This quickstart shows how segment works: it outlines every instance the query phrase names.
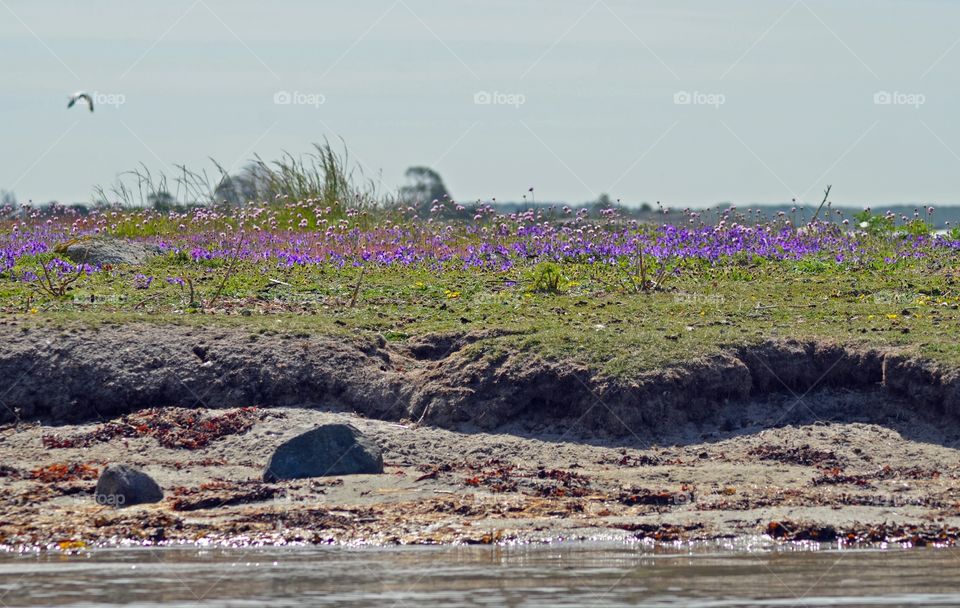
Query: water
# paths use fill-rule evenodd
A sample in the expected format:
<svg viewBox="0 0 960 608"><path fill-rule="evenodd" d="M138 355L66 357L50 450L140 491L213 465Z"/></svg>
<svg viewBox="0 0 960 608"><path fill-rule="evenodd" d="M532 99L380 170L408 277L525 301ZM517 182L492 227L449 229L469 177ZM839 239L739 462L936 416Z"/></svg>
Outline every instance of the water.
<svg viewBox="0 0 960 608"><path fill-rule="evenodd" d="M960 551L953 549L844 550L780 548L728 551L717 548L692 551L655 550L645 546L564 544L559 546L517 547L363 548L305 548L215 549L184 548L99 550L80 554L0 555L0 606L320 606L422 608L429 606L618 606L625 605L711 607L744 606L960 606Z"/></svg>

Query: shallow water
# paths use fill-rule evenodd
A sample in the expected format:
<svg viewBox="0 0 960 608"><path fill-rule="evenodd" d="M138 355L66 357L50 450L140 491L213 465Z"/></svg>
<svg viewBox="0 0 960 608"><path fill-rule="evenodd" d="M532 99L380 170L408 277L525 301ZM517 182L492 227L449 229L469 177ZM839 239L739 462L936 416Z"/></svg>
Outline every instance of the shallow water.
<svg viewBox="0 0 960 608"><path fill-rule="evenodd" d="M398 548L303 548L216 549L184 548L99 550L75 555L58 554L0 555L0 606L346 606L350 607L503 606L619 606L624 605L709 607L750 606L960 606L960 549L855 550L779 548L727 551L720 547L691 550L655 550L647 546L564 544L559 546Z"/></svg>

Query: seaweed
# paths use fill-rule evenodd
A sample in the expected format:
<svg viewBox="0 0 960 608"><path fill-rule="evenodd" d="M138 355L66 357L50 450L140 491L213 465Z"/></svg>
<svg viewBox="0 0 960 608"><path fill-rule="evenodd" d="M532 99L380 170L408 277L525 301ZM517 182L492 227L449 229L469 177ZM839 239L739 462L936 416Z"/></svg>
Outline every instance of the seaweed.
<svg viewBox="0 0 960 608"><path fill-rule="evenodd" d="M628 506L641 505L668 506L674 506L693 503L695 499L693 490L685 486L680 491L660 490L656 491L647 489L633 489L621 492L618 498L619 502Z"/></svg>
<svg viewBox="0 0 960 608"><path fill-rule="evenodd" d="M589 492L590 480L585 476L577 473L555 469L546 469L540 468L537 473L536 478L543 480L550 480L556 483L549 485L541 485L537 487L538 495L546 497L579 497L586 496Z"/></svg>
<svg viewBox="0 0 960 608"><path fill-rule="evenodd" d="M747 454L757 457L761 460L804 466L837 466L841 461L840 457L834 452L815 449L808 445L804 445L796 447L780 447L763 445L752 449Z"/></svg>
<svg viewBox="0 0 960 608"><path fill-rule="evenodd" d="M176 511L186 511L203 510L240 504L270 500L279 495L283 495L285 490L254 480L247 482L236 483L226 482L212 482L204 484L197 488L189 488L181 487L173 489L172 509Z"/></svg>
<svg viewBox="0 0 960 608"><path fill-rule="evenodd" d="M806 541L829 542L837 541L847 544L862 544L893 543L912 546L943 545L956 545L960 537L960 528L952 526L940 526L935 524L923 525L904 525L892 523L870 524L855 524L850 527L839 529L831 525L824 525L808 522L795 522L785 520L770 522L766 528L767 534L774 538L789 541Z"/></svg>
<svg viewBox="0 0 960 608"><path fill-rule="evenodd" d="M46 483L52 483L73 481L80 480L96 480L99 475L99 471L96 467L89 464L77 463L57 463L34 469L30 474L30 478L39 481Z"/></svg>
<svg viewBox="0 0 960 608"><path fill-rule="evenodd" d="M120 437L127 438L154 437L164 447L175 449L185 449L192 450L204 448L214 441L226 436L246 433L254 424L270 415L254 407L243 407L218 415L205 416L191 409L175 407L147 409L101 425L89 432L69 437L45 434L42 438L43 445L49 449L88 447Z"/></svg>
<svg viewBox="0 0 960 608"><path fill-rule="evenodd" d="M13 467L6 465L0 465L0 478L22 479L22 475L21 471Z"/></svg>

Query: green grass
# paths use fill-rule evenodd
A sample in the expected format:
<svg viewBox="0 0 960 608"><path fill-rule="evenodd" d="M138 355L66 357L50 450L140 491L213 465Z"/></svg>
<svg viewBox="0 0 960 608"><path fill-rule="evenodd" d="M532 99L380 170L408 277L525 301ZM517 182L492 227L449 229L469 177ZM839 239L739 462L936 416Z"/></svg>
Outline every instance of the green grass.
<svg viewBox="0 0 960 608"><path fill-rule="evenodd" d="M258 267L239 263L212 309L191 306L186 288L165 283L166 277L192 277L197 301L210 301L225 275L225 262L186 262L183 258L161 257L140 268L116 269L80 279L62 299L41 293L24 283L0 279L0 311L36 323L60 325L147 322L245 327L252 331L382 337L397 344L430 333L455 333L494 328L510 330L510 334L478 342L470 348L492 357L509 351L586 365L599 372L622 377L719 351L723 347L761 342L769 338L827 338L854 345L902 347L942 364L960 366L960 284L956 267L947 270L920 262L905 262L892 272L866 269L850 272L826 262L749 262L686 270L682 277L668 278L662 290L636 292L615 270L597 265L562 264L547 271L535 268L504 272L389 268L365 270L361 281L359 268L302 267L263 274ZM155 277L148 290L134 289L135 274ZM35 266L36 260L24 260L20 270Z"/></svg>

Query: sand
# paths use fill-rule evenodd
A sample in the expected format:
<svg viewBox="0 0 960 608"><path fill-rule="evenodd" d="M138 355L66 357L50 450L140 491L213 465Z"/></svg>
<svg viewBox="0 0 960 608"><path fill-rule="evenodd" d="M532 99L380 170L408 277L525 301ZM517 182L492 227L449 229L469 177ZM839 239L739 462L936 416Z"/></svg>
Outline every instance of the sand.
<svg viewBox="0 0 960 608"><path fill-rule="evenodd" d="M876 388L862 390L820 389L803 396L785 392L720 404L710 420L664 428L597 431L590 412L561 424L537 417L505 423L493 430L440 428L422 423L370 419L350 411L330 411L317 407L278 407L249 410L252 426L244 432L224 435L197 449L163 447L155 436L116 437L84 447L50 448L52 436L65 441L96 430L107 420L74 423L23 421L0 427L0 472L5 490L0 498L0 543L10 547L81 547L124 544L214 543L227 545L306 543L363 543L367 544L541 542L577 539L636 540L667 543L767 536L789 541L952 543L960 536L959 425ZM385 473L261 484L262 469L274 447L296 434L328 422L351 422L384 448ZM92 498L96 472L110 462L140 466L157 480L167 495L161 503L121 508L99 504ZM199 418L220 416L236 410L196 407ZM38 479L44 471L63 471L62 479Z"/></svg>

